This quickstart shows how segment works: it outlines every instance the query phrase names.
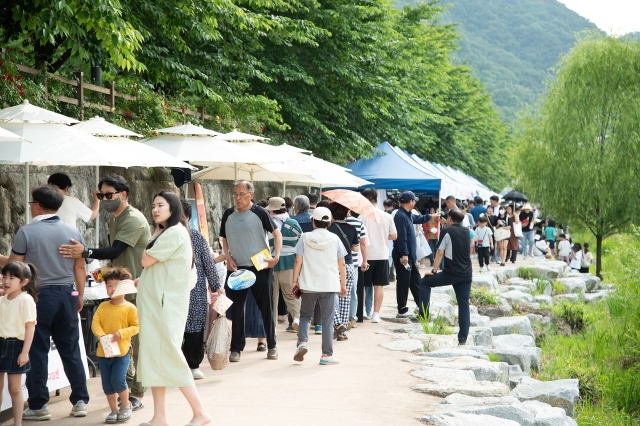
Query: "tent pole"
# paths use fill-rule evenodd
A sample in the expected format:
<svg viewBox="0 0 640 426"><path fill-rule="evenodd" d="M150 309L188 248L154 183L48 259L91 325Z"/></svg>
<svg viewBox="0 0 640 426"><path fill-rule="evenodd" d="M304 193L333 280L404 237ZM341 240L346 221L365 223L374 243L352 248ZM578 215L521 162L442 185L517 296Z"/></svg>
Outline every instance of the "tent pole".
<svg viewBox="0 0 640 426"><path fill-rule="evenodd" d="M234 162L234 180L237 181L237 162Z"/></svg>
<svg viewBox="0 0 640 426"><path fill-rule="evenodd" d="M30 194L29 187L30 189L29 176L29 171L30 163L26 161L25 166L25 224L29 224L30 222L30 209L29 204L30 198Z"/></svg>
<svg viewBox="0 0 640 426"><path fill-rule="evenodd" d="M253 169L250 169L250 177L251 183L253 186L253 179L254 173Z"/></svg>
<svg viewBox="0 0 640 426"><path fill-rule="evenodd" d="M312 193L311 192L311 182L309 182L308 187L308 194Z"/></svg>
<svg viewBox="0 0 640 426"><path fill-rule="evenodd" d="M96 231L95 240L95 247L99 247L99 222L100 216L98 211L98 215L96 216L95 223L95 233ZM95 166L96 182L96 190L98 189L99 179L99 166Z"/></svg>
<svg viewBox="0 0 640 426"><path fill-rule="evenodd" d="M283 198L286 197L286 181L283 181Z"/></svg>

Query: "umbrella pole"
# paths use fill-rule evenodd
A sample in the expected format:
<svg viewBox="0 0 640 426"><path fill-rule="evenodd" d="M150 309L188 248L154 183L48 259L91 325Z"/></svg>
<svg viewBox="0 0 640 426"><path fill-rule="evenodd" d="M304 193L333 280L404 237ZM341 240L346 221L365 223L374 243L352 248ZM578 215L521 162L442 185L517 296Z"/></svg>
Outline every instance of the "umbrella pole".
<svg viewBox="0 0 640 426"><path fill-rule="evenodd" d="M234 180L237 181L237 162L234 162Z"/></svg>
<svg viewBox="0 0 640 426"><path fill-rule="evenodd" d="M100 217L99 212L98 213L95 220L95 233L96 231L95 240L95 247L99 247L99 221ZM99 166L95 166L96 182L96 189L98 188L99 180Z"/></svg>
<svg viewBox="0 0 640 426"><path fill-rule="evenodd" d="M308 194L312 193L311 192L311 184L309 181L308 188Z"/></svg>
<svg viewBox="0 0 640 426"><path fill-rule="evenodd" d="M30 185L29 180L29 170L30 164L29 162L25 162L25 224L29 224L30 222L30 212L29 203L30 199L29 190Z"/></svg>
<svg viewBox="0 0 640 426"><path fill-rule="evenodd" d="M254 173L253 169L250 169L250 177L251 183L253 186L253 179Z"/></svg>

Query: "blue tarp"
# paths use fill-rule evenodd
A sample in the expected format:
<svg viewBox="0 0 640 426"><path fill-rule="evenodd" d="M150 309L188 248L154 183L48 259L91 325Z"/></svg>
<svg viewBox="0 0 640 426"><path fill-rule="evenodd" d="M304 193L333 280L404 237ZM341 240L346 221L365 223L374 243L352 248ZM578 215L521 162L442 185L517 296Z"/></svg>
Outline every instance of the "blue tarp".
<svg viewBox="0 0 640 426"><path fill-rule="evenodd" d="M376 188L387 189L412 190L437 194L441 186L441 180L434 176L425 172L424 169L408 156L398 153L387 141L377 147L377 150L384 152L386 155L375 154L373 158L369 159L360 159L346 166L346 168L351 169L350 173L373 183Z"/></svg>

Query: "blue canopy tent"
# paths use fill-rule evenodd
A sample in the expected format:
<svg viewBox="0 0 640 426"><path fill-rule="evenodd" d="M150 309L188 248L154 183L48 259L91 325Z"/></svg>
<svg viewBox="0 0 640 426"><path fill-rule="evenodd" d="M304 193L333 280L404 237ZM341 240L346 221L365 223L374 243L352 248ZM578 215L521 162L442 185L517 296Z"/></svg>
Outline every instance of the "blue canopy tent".
<svg viewBox="0 0 640 426"><path fill-rule="evenodd" d="M424 195L439 196L441 185L440 179L428 173L412 159L403 153L399 152L387 142L384 142L376 148L387 155L374 154L372 159L360 159L346 166L352 174L373 183L373 187L380 189L412 190Z"/></svg>

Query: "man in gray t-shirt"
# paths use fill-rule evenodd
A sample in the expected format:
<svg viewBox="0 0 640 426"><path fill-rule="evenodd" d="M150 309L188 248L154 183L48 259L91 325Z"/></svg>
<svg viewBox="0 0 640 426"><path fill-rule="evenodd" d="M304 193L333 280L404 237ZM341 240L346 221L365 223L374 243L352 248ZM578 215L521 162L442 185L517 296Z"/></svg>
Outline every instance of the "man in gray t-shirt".
<svg viewBox="0 0 640 426"><path fill-rule="evenodd" d="M228 276L239 269L249 270L256 275L256 281L249 289L233 290L226 286L226 294L233 302L227 313L227 317L232 320L232 335L230 361L235 362L239 361L246 342L245 335L245 306L247 294L250 290L262 315L268 350L267 359L278 359L276 346L275 327L273 319L273 296L272 292L273 276L273 267L278 263L282 246L282 235L271 216L265 209L252 203L254 188L250 182L244 181L237 181L234 186L234 199L237 206L227 209L224 213L221 221L220 234L222 245L227 257ZM267 266L259 271L254 265L251 258L265 249L269 249L267 233L273 234L275 257L267 260Z"/></svg>
<svg viewBox="0 0 640 426"><path fill-rule="evenodd" d="M48 363L51 339L55 344L71 387L70 401L74 405L71 412L72 416L81 417L87 415L86 406L89 400L83 363L81 356L78 312L83 308L83 297L86 274L84 259L66 259L59 251L60 245L68 243L72 239L83 242L82 237L78 230L62 221L56 214L64 199L64 195L60 189L50 184L33 188L30 206L33 223L20 228L16 234L10 257L0 256L0 267L8 262L21 261L33 264L36 268L40 283L40 293L36 303L37 321L29 354L31 369L26 375L26 384L29 395L28 403L29 407L23 414L23 420L47 420L51 418L46 404L49 400L48 379Z"/></svg>

